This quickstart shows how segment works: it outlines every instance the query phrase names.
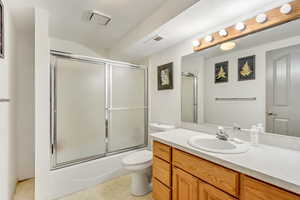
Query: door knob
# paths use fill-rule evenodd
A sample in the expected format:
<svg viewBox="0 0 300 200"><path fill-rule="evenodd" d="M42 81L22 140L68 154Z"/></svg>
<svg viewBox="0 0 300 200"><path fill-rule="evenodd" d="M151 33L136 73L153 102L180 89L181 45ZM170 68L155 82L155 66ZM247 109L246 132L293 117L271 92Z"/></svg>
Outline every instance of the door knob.
<svg viewBox="0 0 300 200"><path fill-rule="evenodd" d="M270 112L266 114L269 116L277 116L277 114L275 113Z"/></svg>

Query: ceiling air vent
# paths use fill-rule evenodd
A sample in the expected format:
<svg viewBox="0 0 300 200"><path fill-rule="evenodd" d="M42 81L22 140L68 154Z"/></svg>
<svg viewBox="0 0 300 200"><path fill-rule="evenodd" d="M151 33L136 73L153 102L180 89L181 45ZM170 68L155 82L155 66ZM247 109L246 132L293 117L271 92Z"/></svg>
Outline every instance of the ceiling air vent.
<svg viewBox="0 0 300 200"><path fill-rule="evenodd" d="M153 41L154 39L157 43L158 42L164 39L164 38L158 35L157 34L154 38L153 36Z"/></svg>
<svg viewBox="0 0 300 200"><path fill-rule="evenodd" d="M90 12L89 17L89 21L98 25L106 26L111 21L111 17L100 12L96 11L94 11L94 10Z"/></svg>

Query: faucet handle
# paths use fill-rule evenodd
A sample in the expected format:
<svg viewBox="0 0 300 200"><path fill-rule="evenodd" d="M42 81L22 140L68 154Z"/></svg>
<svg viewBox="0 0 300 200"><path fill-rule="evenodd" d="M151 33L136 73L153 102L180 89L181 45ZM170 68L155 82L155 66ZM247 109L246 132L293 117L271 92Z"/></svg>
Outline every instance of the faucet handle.
<svg viewBox="0 0 300 200"><path fill-rule="evenodd" d="M218 139L223 140L228 140L229 136L227 133L226 135L225 128L221 126L218 126L218 130L217 134L216 134Z"/></svg>
<svg viewBox="0 0 300 200"><path fill-rule="evenodd" d="M218 126L218 133L225 133L225 128L222 126Z"/></svg>
<svg viewBox="0 0 300 200"><path fill-rule="evenodd" d="M233 130L241 130L241 126L239 124L235 123L233 125Z"/></svg>

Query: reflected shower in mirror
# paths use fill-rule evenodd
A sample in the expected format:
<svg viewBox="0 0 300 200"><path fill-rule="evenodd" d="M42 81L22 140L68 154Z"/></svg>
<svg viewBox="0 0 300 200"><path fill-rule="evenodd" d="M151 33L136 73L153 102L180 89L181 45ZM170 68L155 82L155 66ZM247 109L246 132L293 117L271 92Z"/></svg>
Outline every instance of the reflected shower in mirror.
<svg viewBox="0 0 300 200"><path fill-rule="evenodd" d="M182 121L186 122L197 123L197 111L198 97L197 92L198 84L197 75L189 72L182 72L181 76L182 90Z"/></svg>
<svg viewBox="0 0 300 200"><path fill-rule="evenodd" d="M290 136L300 137L300 96L298 91L300 90L300 19L259 32L231 41L236 44L234 48L230 50L222 50L219 45L185 56L182 59L182 95L182 122L197 123L195 124L231 127L236 124L243 128L249 129L253 125L260 123L264 125L266 132ZM189 74L197 74L197 92L193 93L194 87L184 75ZM197 107L191 107L196 100ZM197 113L196 118L191 113ZM198 97L194 97L195 93Z"/></svg>

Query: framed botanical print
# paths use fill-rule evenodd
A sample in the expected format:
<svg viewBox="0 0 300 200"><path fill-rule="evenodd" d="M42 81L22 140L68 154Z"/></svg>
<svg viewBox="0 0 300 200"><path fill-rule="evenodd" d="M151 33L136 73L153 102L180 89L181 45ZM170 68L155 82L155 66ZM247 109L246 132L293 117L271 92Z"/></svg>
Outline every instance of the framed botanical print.
<svg viewBox="0 0 300 200"><path fill-rule="evenodd" d="M158 67L158 71L157 75L158 81L158 90L162 90L173 89L173 63L169 63Z"/></svg>
<svg viewBox="0 0 300 200"><path fill-rule="evenodd" d="M224 61L226 62L223 62L215 64L215 83L223 83L228 82L228 61Z"/></svg>
<svg viewBox="0 0 300 200"><path fill-rule="evenodd" d="M0 58L4 58L4 9L2 1L0 0Z"/></svg>
<svg viewBox="0 0 300 200"><path fill-rule="evenodd" d="M4 9L2 1L0 0L0 58L4 58Z"/></svg>
<svg viewBox="0 0 300 200"><path fill-rule="evenodd" d="M246 57L243 58L239 58L238 61L238 80L241 81L251 80L255 80L255 55Z"/></svg>

